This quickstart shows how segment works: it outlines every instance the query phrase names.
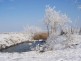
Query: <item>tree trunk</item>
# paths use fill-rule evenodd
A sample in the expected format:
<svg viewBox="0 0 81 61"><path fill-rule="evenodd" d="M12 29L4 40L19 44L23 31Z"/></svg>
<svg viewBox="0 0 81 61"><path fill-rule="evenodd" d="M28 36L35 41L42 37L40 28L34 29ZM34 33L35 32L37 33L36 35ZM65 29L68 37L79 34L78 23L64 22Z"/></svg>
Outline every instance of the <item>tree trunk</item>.
<svg viewBox="0 0 81 61"><path fill-rule="evenodd" d="M49 37L49 26L47 24L47 29L48 35Z"/></svg>

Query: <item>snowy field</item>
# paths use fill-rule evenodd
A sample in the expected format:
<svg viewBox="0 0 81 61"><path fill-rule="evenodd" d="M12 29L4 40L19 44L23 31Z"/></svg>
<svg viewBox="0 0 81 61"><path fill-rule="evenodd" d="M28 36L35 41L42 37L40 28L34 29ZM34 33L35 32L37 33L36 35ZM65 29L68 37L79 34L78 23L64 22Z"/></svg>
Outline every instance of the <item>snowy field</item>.
<svg viewBox="0 0 81 61"><path fill-rule="evenodd" d="M3 48L8 47L12 45L13 45L24 42L29 41L31 41L31 36L28 32L27 34L25 33L4 33L0 34L0 49ZM32 39L32 41L33 41L33 40Z"/></svg>
<svg viewBox="0 0 81 61"><path fill-rule="evenodd" d="M81 49L64 49L66 50L62 50L50 51L42 53L41 53L34 51L29 52L17 53L0 53L0 61L81 61Z"/></svg>
<svg viewBox="0 0 81 61"><path fill-rule="evenodd" d="M30 51L30 52L21 52L22 53L14 52L14 53L9 53L9 52L0 52L0 61L81 61L81 41L80 40L81 40L81 35L72 35L72 38L74 38L72 39L72 43L71 44L73 43L74 45L75 43L79 44L76 46L76 48L66 48L66 49L61 49L61 50L47 51L43 53L37 51ZM15 35L17 38L18 34L16 34L16 35L15 34L12 35L11 33L10 36L7 35L3 36L4 34L1 34L0 36L3 36L3 37L0 38L0 43L2 39L2 43L6 42L4 41L4 39ZM23 40L23 37L21 36L22 34L21 35L19 34L20 37L22 37ZM4 42L3 42L4 41Z"/></svg>

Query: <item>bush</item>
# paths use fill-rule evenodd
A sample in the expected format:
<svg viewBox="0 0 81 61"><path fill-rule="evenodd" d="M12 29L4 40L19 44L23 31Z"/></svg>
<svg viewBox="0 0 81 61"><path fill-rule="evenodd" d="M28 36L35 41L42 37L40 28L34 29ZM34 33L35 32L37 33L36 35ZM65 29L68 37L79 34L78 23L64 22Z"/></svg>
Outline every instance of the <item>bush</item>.
<svg viewBox="0 0 81 61"><path fill-rule="evenodd" d="M67 44L66 39L66 37L62 35L59 35L51 34L47 40L46 39L45 50L55 50L60 49L64 49L66 44Z"/></svg>
<svg viewBox="0 0 81 61"><path fill-rule="evenodd" d="M48 33L38 33L34 35L32 39L35 40L40 40L38 39L46 40L48 37Z"/></svg>

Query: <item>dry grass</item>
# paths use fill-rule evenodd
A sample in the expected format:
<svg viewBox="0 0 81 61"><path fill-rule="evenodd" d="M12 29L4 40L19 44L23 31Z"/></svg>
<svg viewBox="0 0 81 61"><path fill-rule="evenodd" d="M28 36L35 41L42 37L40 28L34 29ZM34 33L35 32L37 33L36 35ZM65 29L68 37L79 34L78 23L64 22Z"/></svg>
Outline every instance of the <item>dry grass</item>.
<svg viewBox="0 0 81 61"><path fill-rule="evenodd" d="M33 36L33 40L37 40L41 39L46 40L48 37L48 33L39 33Z"/></svg>

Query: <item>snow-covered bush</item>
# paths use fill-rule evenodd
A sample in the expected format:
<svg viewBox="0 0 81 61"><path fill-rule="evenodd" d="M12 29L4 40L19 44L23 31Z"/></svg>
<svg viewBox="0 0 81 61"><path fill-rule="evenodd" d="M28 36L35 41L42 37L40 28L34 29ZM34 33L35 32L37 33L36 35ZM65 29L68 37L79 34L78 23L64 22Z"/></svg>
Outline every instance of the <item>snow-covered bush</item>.
<svg viewBox="0 0 81 61"><path fill-rule="evenodd" d="M45 50L53 50L60 49L64 49L66 44L67 44L66 39L66 37L64 36L60 36L59 34L59 36L54 34L53 32L46 41L45 48Z"/></svg>
<svg viewBox="0 0 81 61"><path fill-rule="evenodd" d="M60 35L51 34L47 40L46 41L45 47L44 45L45 50L57 50L61 49L74 48L81 48L81 35L76 34L72 34Z"/></svg>
<svg viewBox="0 0 81 61"><path fill-rule="evenodd" d="M79 30L81 29L77 27L77 28L70 25L64 25L62 28L61 32L61 36L63 34L78 34L79 35L81 30Z"/></svg>
<svg viewBox="0 0 81 61"><path fill-rule="evenodd" d="M74 28L74 34L79 34L80 29L78 28Z"/></svg>

